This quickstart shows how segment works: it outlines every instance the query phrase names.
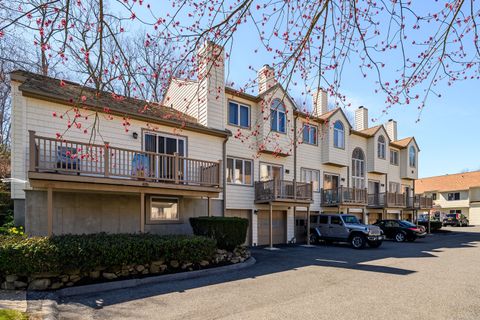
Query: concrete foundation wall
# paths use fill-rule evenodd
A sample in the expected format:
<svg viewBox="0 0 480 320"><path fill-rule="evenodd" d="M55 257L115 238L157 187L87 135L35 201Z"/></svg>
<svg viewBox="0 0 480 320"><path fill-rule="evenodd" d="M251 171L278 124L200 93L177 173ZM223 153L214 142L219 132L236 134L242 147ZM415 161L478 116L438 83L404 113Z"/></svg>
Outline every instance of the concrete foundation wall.
<svg viewBox="0 0 480 320"><path fill-rule="evenodd" d="M14 222L16 226L25 226L25 205L26 207L25 199L15 199L13 200L14 204Z"/></svg>
<svg viewBox="0 0 480 320"><path fill-rule="evenodd" d="M53 234L75 234L104 232L111 233L135 233L140 232L140 195L79 193L69 192L57 192L53 191ZM188 218L194 216L207 216L207 200L198 198L181 198L179 204L180 222L156 224L145 224L145 231L157 234L191 234L191 229ZM47 191L26 191L25 226L28 235L47 235ZM211 200L211 214L221 216L223 207L222 200Z"/></svg>

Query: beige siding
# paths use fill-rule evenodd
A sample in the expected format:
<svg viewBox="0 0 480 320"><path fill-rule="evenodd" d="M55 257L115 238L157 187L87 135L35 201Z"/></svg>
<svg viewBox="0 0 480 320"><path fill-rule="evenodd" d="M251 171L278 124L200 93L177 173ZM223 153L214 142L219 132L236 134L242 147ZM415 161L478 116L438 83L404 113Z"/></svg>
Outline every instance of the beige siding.
<svg viewBox="0 0 480 320"><path fill-rule="evenodd" d="M348 166L351 155L348 154L349 150L349 143L350 129L348 120L345 118L341 112L336 112L323 127L324 133L327 136L326 143L323 148L322 163L331 163L336 164L342 166ZM342 121L344 126L345 136L345 148L342 149L334 147L333 143L334 139L334 135L333 124L338 120Z"/></svg>
<svg viewBox="0 0 480 320"><path fill-rule="evenodd" d="M163 105L173 108L191 116L198 119L199 115L198 102L198 97L199 87L198 82L194 81L183 80L177 79L173 79L167 91L163 100Z"/></svg>
<svg viewBox="0 0 480 320"><path fill-rule="evenodd" d="M15 123L13 129L15 133L14 152L12 152L12 163L14 167L12 171L12 178L25 179L28 168L28 130L35 130L36 135L55 138L57 133L64 133L64 139L89 143L90 134L83 134L84 128L89 128L95 120L94 112L81 110L82 117L88 116L88 120L82 119L82 126L80 130L73 127L67 131L68 115L72 118L74 114L70 111L70 107L64 105L31 98L17 97L18 99L14 105L16 122L19 116L26 113L23 120ZM142 150L142 130L149 130L187 137L187 156L192 158L210 161L218 161L222 159L223 138L213 136L161 125L134 120L130 120L130 125L127 132L122 124L123 119L115 116L112 120L108 120L105 114L99 114L98 118L101 137L97 135L96 139L91 140L90 142L100 144L107 141L113 146L135 150ZM14 183L14 198L24 198L23 186ZM138 132L138 140L132 137L133 132ZM58 116L68 112L62 120ZM58 117L53 117L54 111Z"/></svg>
<svg viewBox="0 0 480 320"><path fill-rule="evenodd" d="M418 177L419 152L417 147L413 141L407 146L407 147L401 150L400 154L400 158L401 176L404 179L417 179ZM416 166L414 167L410 167L409 162L409 152L410 146L414 146L417 152L415 153L417 154L416 159Z"/></svg>

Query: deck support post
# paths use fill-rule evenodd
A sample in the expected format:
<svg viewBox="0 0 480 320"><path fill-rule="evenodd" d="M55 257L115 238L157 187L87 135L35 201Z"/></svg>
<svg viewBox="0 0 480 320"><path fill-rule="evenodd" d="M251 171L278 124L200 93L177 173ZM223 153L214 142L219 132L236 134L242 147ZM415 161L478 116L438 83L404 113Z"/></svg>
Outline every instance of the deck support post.
<svg viewBox="0 0 480 320"><path fill-rule="evenodd" d="M53 232L53 191L52 187L48 187L47 192L47 234L48 236L52 236Z"/></svg>
<svg viewBox="0 0 480 320"><path fill-rule="evenodd" d="M310 240L310 206L307 206L307 245L311 245Z"/></svg>
<svg viewBox="0 0 480 320"><path fill-rule="evenodd" d="M211 215L211 198L209 197L207 197L207 216L210 217Z"/></svg>
<svg viewBox="0 0 480 320"><path fill-rule="evenodd" d="M143 233L145 232L145 195L142 191L140 194L140 232Z"/></svg>
<svg viewBox="0 0 480 320"><path fill-rule="evenodd" d="M270 202L269 209L269 248L272 249L273 247L273 207L271 203Z"/></svg>

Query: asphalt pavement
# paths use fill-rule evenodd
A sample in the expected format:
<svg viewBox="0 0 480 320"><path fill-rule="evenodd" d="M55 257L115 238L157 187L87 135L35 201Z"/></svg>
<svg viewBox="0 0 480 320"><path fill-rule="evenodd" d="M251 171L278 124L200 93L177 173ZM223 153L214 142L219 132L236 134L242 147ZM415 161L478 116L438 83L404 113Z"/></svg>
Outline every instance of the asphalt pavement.
<svg viewBox="0 0 480 320"><path fill-rule="evenodd" d="M447 232L431 235L412 243L397 243L386 240L379 249L354 250L345 245L320 245L313 248L298 246L286 246L276 251L270 251L260 248L253 249L252 253L258 262L250 268L224 274L171 282L68 298L59 302L59 319L262 319L460 319L480 319L480 227L463 228L448 228Z"/></svg>

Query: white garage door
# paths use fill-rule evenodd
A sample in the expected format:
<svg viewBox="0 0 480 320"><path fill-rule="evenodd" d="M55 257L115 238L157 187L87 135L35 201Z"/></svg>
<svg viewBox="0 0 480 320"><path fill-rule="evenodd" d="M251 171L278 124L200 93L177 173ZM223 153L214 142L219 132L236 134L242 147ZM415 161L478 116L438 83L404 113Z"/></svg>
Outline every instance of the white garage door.
<svg viewBox="0 0 480 320"><path fill-rule="evenodd" d="M471 206L469 212L469 224L472 225L480 226L480 204L471 204Z"/></svg>

